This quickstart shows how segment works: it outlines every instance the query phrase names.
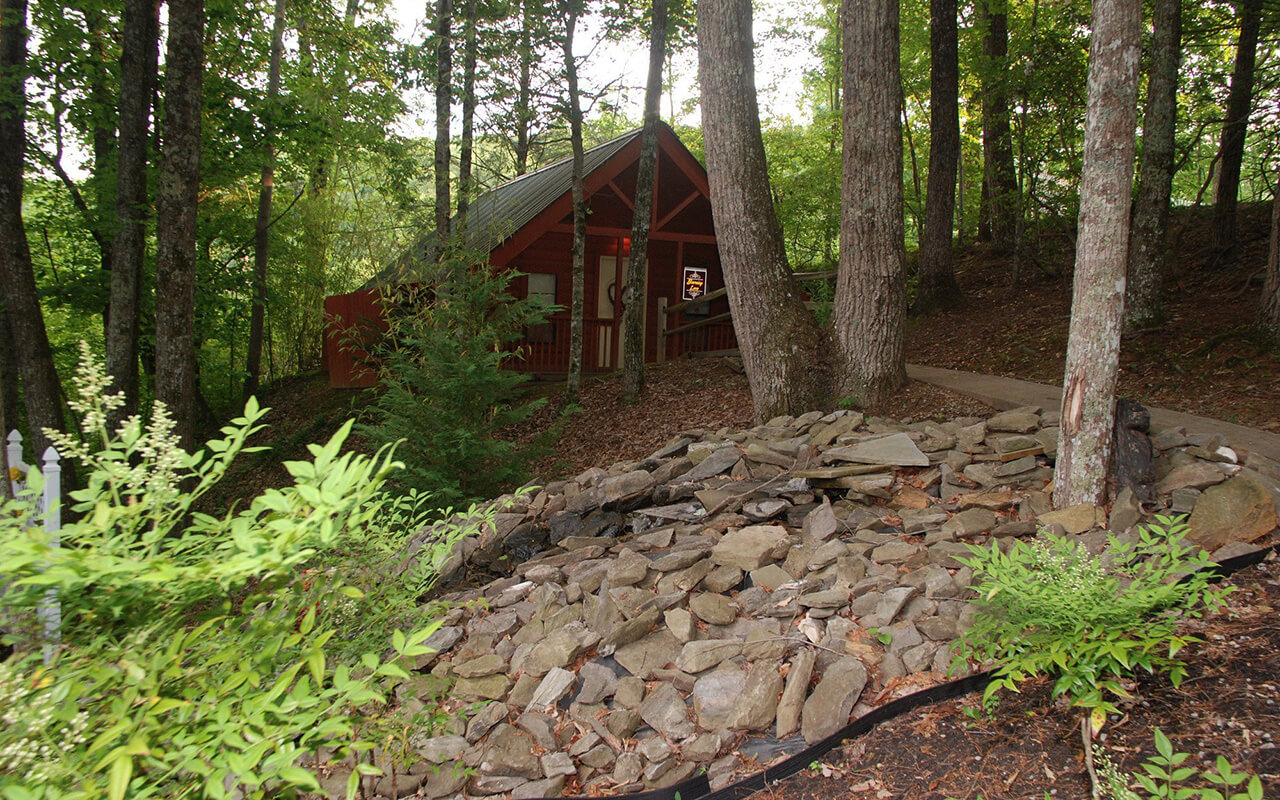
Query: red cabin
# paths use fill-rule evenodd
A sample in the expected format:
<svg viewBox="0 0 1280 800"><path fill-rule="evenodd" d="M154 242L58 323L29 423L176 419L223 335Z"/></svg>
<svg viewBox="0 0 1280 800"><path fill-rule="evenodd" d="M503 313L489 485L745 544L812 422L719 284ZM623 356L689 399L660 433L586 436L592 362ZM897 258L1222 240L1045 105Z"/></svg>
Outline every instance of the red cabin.
<svg viewBox="0 0 1280 800"><path fill-rule="evenodd" d="M737 347L722 291L707 303L695 299L724 287L714 232L706 171L666 124L660 124L646 286L645 359L651 362ZM540 296L562 308L546 323L529 329L521 345L526 357L510 361L513 369L553 375L567 372L569 359L569 321L572 235L571 162L568 158L494 188L474 201L468 213L465 245L471 250L488 253L489 263L524 273L511 286L520 297ZM584 180L589 212L587 220L583 370L609 373L621 366L621 296L629 252L641 134L638 129L585 151ZM380 319L378 300L381 288L416 282L416 270L435 243L430 234L356 292L326 298L325 361L333 387L372 386L377 380L342 344L343 331L360 322Z"/></svg>

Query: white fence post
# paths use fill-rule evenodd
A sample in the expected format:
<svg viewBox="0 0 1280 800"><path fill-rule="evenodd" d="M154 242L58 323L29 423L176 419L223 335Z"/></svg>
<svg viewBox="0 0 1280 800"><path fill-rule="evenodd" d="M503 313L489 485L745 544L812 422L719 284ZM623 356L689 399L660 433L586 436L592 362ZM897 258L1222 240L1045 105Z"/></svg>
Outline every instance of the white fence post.
<svg viewBox="0 0 1280 800"><path fill-rule="evenodd" d="M59 533L61 525L61 468L57 451L50 445L43 454L44 502L43 527L49 537L49 545L54 548L60 547ZM56 647L60 641L61 613L60 603L56 589L50 588L46 594L46 601L38 610L38 615L43 624L46 643L43 649L43 655L46 665L51 662Z"/></svg>
<svg viewBox="0 0 1280 800"><path fill-rule="evenodd" d="M37 514L41 517L44 529L50 536L50 546L56 548L60 546L59 535L61 524L61 468L57 451L50 445L43 454L43 476L45 480L43 496L34 500ZM60 638L61 614L60 603L55 589L49 589L45 600L37 607L37 616L42 625L45 642L42 651L46 664L50 662ZM21 434L14 429L7 435L7 456L10 469L17 468L24 476L32 467L23 460ZM15 480L10 483L14 497L20 497L25 490L25 481ZM9 480L7 474L4 479Z"/></svg>

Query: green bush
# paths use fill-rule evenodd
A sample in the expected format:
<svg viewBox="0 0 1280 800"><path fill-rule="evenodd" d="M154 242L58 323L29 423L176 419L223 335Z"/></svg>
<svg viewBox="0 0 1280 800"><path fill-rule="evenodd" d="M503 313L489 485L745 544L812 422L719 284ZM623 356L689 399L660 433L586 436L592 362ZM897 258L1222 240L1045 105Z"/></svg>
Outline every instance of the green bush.
<svg viewBox="0 0 1280 800"><path fill-rule="evenodd" d="M1018 682L1044 674L1057 674L1053 696L1066 696L1074 705L1100 713L1117 711L1111 698L1129 696L1122 684L1139 670L1168 675L1175 686L1186 673L1176 654L1195 638L1177 632L1178 621L1220 606L1229 589L1213 586L1205 569L1212 563L1205 552L1182 541L1185 524L1172 518L1157 517L1157 524L1142 529L1130 542L1111 538L1106 553L1095 557L1070 538L1045 536L1031 543L1015 541L1006 554L996 546L970 546L974 556L964 560L974 571L979 611L974 624L958 641L957 652L961 657L996 662L995 674L983 698L990 701L1002 689L1017 691Z"/></svg>
<svg viewBox="0 0 1280 800"><path fill-rule="evenodd" d="M393 548L392 529L401 526L406 540L416 527L415 508L389 501L382 483L397 466L388 447L372 457L340 452L349 424L324 445L310 445L312 460L286 463L294 485L268 491L220 517L192 511L193 503L219 481L264 413L254 402L194 456L179 449L166 411L158 404L149 425L133 417L112 434L105 427L106 412L122 401L104 394L107 379L91 364L77 379L84 438L57 437L59 451L84 463L85 488L71 493L74 520L63 526L59 549L34 521L30 497L7 502L0 512L0 572L6 576L5 613L11 619L30 619L52 589L62 602L61 636L46 665L34 633L16 630L6 637L18 650L0 669L0 794L5 798L100 797L259 797L319 787L307 765L321 750L337 759L366 759L385 726L390 692L408 675L396 660L428 652L421 644L439 623L386 638L386 633L417 601L423 574L399 582L381 575L381 596L367 595L358 588L379 564L346 556ZM353 650L376 631L383 641L367 653ZM360 619L370 635L350 636L345 625ZM361 774L377 771L363 763L347 785L351 795ZM42 477L32 471L32 490L38 493Z"/></svg>
<svg viewBox="0 0 1280 800"><path fill-rule="evenodd" d="M1127 776L1116 768L1104 749L1095 745L1094 754L1106 796L1114 800L1264 800L1259 776L1235 771L1221 754L1216 758L1216 768L1212 770L1201 770L1183 765L1190 754L1174 752L1173 745L1158 727L1154 732L1157 755L1142 764L1142 772ZM1201 787L1183 786L1189 780L1213 785ZM1129 787L1132 782L1138 784L1147 794L1140 794Z"/></svg>
<svg viewBox="0 0 1280 800"><path fill-rule="evenodd" d="M548 308L512 296L507 289L515 274L471 266L464 257L439 266L436 281L387 290L381 301L389 328L372 350L382 391L369 412L373 420L358 427L359 434L378 444L402 442L397 452L407 467L393 479L398 485L431 493L442 506L492 496L526 481L526 464L544 450L541 440L524 446L503 437L503 430L528 419L545 401L522 399L521 390L529 375L503 368L506 361L520 356L509 347L521 338L526 327L544 322Z"/></svg>

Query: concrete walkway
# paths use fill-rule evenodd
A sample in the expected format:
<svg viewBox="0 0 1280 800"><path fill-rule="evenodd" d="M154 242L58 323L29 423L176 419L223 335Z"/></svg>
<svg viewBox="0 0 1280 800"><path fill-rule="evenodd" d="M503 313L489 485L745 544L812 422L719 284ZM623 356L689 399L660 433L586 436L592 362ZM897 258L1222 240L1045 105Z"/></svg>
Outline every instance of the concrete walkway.
<svg viewBox="0 0 1280 800"><path fill-rule="evenodd" d="M914 380L939 386L973 398L1001 410L1024 406L1038 406L1045 409L1058 409L1061 404L1061 387L1041 384L1020 380L917 365L907 365L908 376ZM1180 426L1193 433L1219 434L1234 447L1247 450L1280 463L1280 435L1218 420L1157 408L1149 408L1154 428L1164 428Z"/></svg>

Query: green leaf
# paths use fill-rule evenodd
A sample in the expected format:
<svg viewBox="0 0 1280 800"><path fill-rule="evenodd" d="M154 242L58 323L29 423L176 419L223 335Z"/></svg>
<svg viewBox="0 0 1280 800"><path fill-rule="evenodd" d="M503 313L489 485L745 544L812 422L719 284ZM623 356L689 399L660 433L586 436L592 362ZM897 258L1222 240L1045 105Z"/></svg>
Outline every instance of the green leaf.
<svg viewBox="0 0 1280 800"><path fill-rule="evenodd" d="M279 769L277 773L279 779L292 785L300 787L307 791L320 792L322 788L315 776L308 770L295 766L286 766Z"/></svg>
<svg viewBox="0 0 1280 800"><path fill-rule="evenodd" d="M111 764L108 787L108 800L123 800L128 789L133 769L133 760L131 756L121 753Z"/></svg>

